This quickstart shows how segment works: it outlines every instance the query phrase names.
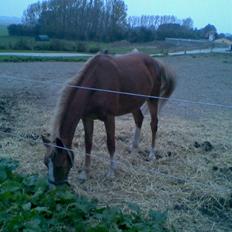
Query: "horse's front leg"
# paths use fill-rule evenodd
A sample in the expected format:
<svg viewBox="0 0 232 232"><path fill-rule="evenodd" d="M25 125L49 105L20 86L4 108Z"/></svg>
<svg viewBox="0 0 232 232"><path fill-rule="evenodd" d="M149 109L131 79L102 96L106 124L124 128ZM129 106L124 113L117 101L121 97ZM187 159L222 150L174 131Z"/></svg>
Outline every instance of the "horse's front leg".
<svg viewBox="0 0 232 232"><path fill-rule="evenodd" d="M81 173L80 172L79 178L81 181L85 181L88 177L90 168L91 160L91 155L92 145L93 135L94 123L93 119L87 118L83 118L82 120L84 128L85 134L85 150L86 152L85 157L85 161L84 168Z"/></svg>
<svg viewBox="0 0 232 232"><path fill-rule="evenodd" d="M115 117L110 115L109 117L108 115L104 121L107 137L107 145L110 156L110 166L109 170L107 174L107 177L113 178L115 175L116 164L114 160L115 146Z"/></svg>

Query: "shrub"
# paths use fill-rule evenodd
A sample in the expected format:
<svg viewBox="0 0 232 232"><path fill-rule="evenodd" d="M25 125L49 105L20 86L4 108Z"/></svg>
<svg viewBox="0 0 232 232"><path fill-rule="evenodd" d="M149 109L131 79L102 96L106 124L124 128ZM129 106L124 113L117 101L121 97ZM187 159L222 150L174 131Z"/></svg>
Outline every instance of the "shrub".
<svg viewBox="0 0 232 232"><path fill-rule="evenodd" d="M9 35L14 36L33 36L37 34L39 29L38 26L32 26L21 24L12 24L7 27Z"/></svg>
<svg viewBox="0 0 232 232"><path fill-rule="evenodd" d="M57 51L62 51L64 47L64 45L61 41L61 40L56 39L52 39L50 43L50 50Z"/></svg>
<svg viewBox="0 0 232 232"><path fill-rule="evenodd" d="M33 49L36 50L40 50L38 51L42 50L46 50L49 51L51 48L50 49L51 45L50 47L50 42L37 42L34 47Z"/></svg>
<svg viewBox="0 0 232 232"><path fill-rule="evenodd" d="M151 232L155 231L164 232L168 232L165 227L166 215L155 211L150 211L147 217L143 216L140 209L134 205L128 205L131 213L124 213L121 209L103 206L99 205L96 200L89 200L83 197L77 196L67 187L61 187L53 189L49 189L47 183L44 179L37 176L21 176L11 171L16 167L12 163L0 159L0 231L76 231L81 231L85 232L96 231L106 232L111 231L132 231L136 232L143 231Z"/></svg>
<svg viewBox="0 0 232 232"><path fill-rule="evenodd" d="M76 44L76 51L79 52L87 52L87 45L85 43L79 42Z"/></svg>
<svg viewBox="0 0 232 232"><path fill-rule="evenodd" d="M13 49L18 50L31 50L33 49L33 45L32 42L29 41L24 39L22 39L18 40L13 46L12 45Z"/></svg>
<svg viewBox="0 0 232 232"><path fill-rule="evenodd" d="M0 50L5 50L9 48L5 45L1 44L0 44Z"/></svg>
<svg viewBox="0 0 232 232"><path fill-rule="evenodd" d="M50 46L50 50L55 51L75 51L75 44L73 42L65 41L57 39L53 39L52 41L51 39Z"/></svg>
<svg viewBox="0 0 232 232"><path fill-rule="evenodd" d="M89 49L89 53L96 53L100 51L102 49L98 47L92 47L90 48Z"/></svg>

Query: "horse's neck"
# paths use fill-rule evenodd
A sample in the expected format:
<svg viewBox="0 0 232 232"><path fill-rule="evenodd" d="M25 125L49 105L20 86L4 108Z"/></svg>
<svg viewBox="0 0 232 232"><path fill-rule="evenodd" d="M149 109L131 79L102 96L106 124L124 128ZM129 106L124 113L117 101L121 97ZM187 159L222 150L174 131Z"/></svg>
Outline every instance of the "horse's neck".
<svg viewBox="0 0 232 232"><path fill-rule="evenodd" d="M82 90L72 89L73 93L70 93L68 97L64 97L64 99L61 98L61 101L64 100L60 105L60 109L58 111L56 115L54 124L53 129L53 137L57 137L61 139L64 144L68 147L71 147L72 143L72 142L76 128L82 116L85 109L87 99L88 95L88 91Z"/></svg>
<svg viewBox="0 0 232 232"><path fill-rule="evenodd" d="M54 133L56 136L57 137L61 139L64 144L68 147L70 147L72 146L72 142L76 128L80 120L81 117L82 116L77 113L76 108L69 107L65 109L67 110L61 114L61 118L58 120L57 121L57 125L55 125L55 129ZM73 110L74 108L75 110L75 111Z"/></svg>
<svg viewBox="0 0 232 232"><path fill-rule="evenodd" d="M53 139L58 138L60 138L65 146L68 148L71 148L72 146L72 142L73 140L76 127L77 126L73 127L70 127L70 124L68 124L64 123L63 125L59 125L53 134ZM80 119L79 118L76 122L76 126L77 125Z"/></svg>

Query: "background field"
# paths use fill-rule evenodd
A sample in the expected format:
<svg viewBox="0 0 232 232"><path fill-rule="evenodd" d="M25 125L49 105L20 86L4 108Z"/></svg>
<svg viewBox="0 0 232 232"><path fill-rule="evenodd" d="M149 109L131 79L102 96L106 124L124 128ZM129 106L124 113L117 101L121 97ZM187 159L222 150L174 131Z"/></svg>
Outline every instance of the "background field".
<svg viewBox="0 0 232 232"><path fill-rule="evenodd" d="M46 42L36 41L35 37L23 36L9 36L8 34L7 25L0 25L0 52L13 51L35 52L37 51L41 52L42 51L47 52L51 51L62 52L62 51L69 52L93 53L97 53L99 51L108 50L108 52L113 54L118 53L125 53L130 51L135 48L136 48L143 52L150 54L167 54L168 52L172 52L190 50L209 48L222 47L227 45L206 41L202 42L186 41L168 41L156 40L151 42L141 43L131 43L126 40L116 42L106 43L102 42L84 41L75 40L55 39L51 39Z"/></svg>
<svg viewBox="0 0 232 232"><path fill-rule="evenodd" d="M114 54L118 53L119 54L129 52L133 49L136 48L143 52L150 54L167 54L168 52L172 52L190 50L209 48L221 47L225 47L226 45L207 41L207 40L201 43L192 41L193 42L165 41L160 41L156 40L151 42L141 43L131 43L125 40L120 41L116 42L106 43L100 42L71 40L57 39L52 39L46 42L36 41L34 37L20 36L8 36L7 33L6 28L0 26L0 52L13 51L35 52L37 51L41 52L42 51L47 52L51 51L62 52L62 51L69 52L93 53L97 53L99 51L108 50L109 53Z"/></svg>
<svg viewBox="0 0 232 232"><path fill-rule="evenodd" d="M130 154L128 148L134 128L134 124L131 115L119 117L116 124L117 148L116 160L118 161L118 171L115 179L111 181L104 177L109 163L109 157L106 149L104 128L102 122L97 122L95 128L94 145L92 161L91 177L85 184L80 184L77 178L84 161L84 146L82 125L80 124L77 130L74 142L74 146L76 153L76 163L69 179L77 193L97 198L102 202L114 205L121 205L125 202L133 202L139 204L145 212L150 208L168 212L169 219L169 226L173 225L178 231L230 231L232 224L232 188L231 179L232 169L231 152L232 148L231 133L232 124L231 119L232 113L231 109L179 102L174 101L174 97L196 101L226 104L231 104L232 94L231 87L232 57L228 55L207 55L205 56L186 56L161 58L177 72L177 88L169 103L165 107L160 116L157 143L158 155L159 159L151 162L146 162L150 141L149 115L147 116L143 128L143 134L140 149ZM24 173L38 173L46 176L46 169L43 162L44 149L40 140L40 135L49 131L55 105L63 84L83 67L83 63L57 63L53 62L43 63L0 63L0 129L6 133L13 133L23 138L19 139L6 135L0 135L0 157L11 157L21 162L18 171Z"/></svg>
<svg viewBox="0 0 232 232"><path fill-rule="evenodd" d="M8 36L8 33L7 26L3 25L0 25L0 37L4 36Z"/></svg>

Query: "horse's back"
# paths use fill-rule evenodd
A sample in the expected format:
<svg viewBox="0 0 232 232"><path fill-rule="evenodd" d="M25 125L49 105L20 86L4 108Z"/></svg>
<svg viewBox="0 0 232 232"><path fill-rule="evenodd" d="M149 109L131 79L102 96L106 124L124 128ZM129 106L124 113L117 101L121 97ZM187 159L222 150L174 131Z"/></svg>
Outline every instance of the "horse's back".
<svg viewBox="0 0 232 232"><path fill-rule="evenodd" d="M154 85L155 80L153 76L148 68L148 64L152 63L152 58L148 56L141 53L134 53L115 57L104 54L99 54L94 58L92 68L95 70L92 72L91 79L92 87L96 88L116 91L121 92L126 92L135 94L150 95ZM105 110L109 110L113 114L118 115L128 113L141 106L145 100L144 98L123 94L119 94L97 91L92 95L91 100L95 106L99 107Z"/></svg>
<svg viewBox="0 0 232 232"><path fill-rule="evenodd" d="M142 79L143 79L144 82L145 80L151 73L151 69L154 69L155 61L149 56L145 54L138 52L134 53L129 53L124 55L112 56L104 54L100 54L95 57L94 64L92 65L96 65L99 73L111 74L110 77L112 77L116 76L120 81L121 78L124 84L127 80L131 82L138 81ZM102 78L105 76L103 75L102 75L98 78Z"/></svg>
<svg viewBox="0 0 232 232"><path fill-rule="evenodd" d="M95 85L99 85L96 87L108 88L119 91L132 92L143 94L147 93L147 89L143 91L143 88L150 89L153 84L154 80L153 74L151 70L154 66L152 58L148 56L141 53L132 53L124 55L116 56L112 56L104 54L100 54L95 57L93 61L94 61L91 67L94 71L91 75L94 80Z"/></svg>

